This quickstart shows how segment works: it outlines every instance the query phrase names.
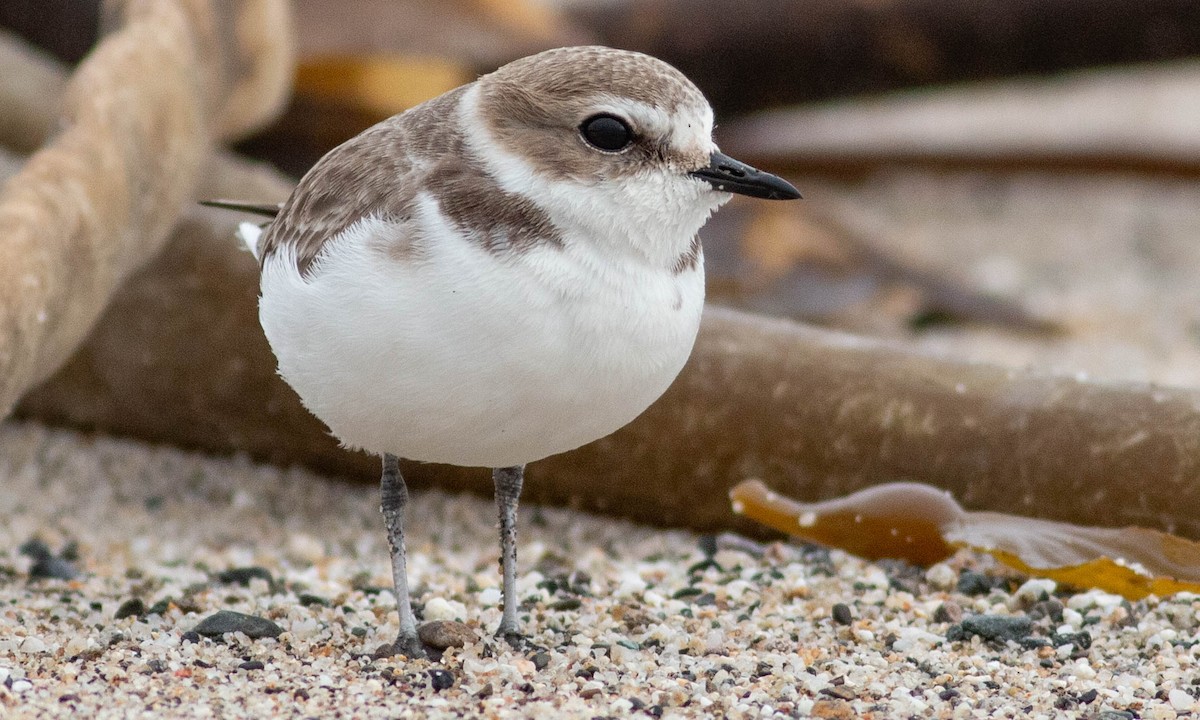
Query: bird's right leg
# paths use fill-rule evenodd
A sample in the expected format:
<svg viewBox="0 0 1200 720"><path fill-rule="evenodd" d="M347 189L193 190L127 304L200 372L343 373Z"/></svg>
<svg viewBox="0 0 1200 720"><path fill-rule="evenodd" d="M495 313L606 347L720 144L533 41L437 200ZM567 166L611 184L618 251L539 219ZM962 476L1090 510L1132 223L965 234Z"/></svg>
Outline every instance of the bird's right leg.
<svg viewBox="0 0 1200 720"><path fill-rule="evenodd" d="M412 609L407 579L406 552L403 529L405 509L408 499L407 487L399 471L398 458L390 454L384 454L381 482L381 511L385 521L391 558L393 581L399 619L399 632L390 654L401 654L411 658L426 658L426 653L418 636L415 617Z"/></svg>

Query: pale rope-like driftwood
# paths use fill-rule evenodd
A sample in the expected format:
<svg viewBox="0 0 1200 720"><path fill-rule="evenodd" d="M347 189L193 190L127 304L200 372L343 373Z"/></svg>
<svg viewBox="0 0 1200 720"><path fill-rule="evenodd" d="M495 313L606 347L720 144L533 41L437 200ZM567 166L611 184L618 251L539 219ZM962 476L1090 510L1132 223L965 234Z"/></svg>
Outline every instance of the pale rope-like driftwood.
<svg viewBox="0 0 1200 720"><path fill-rule="evenodd" d="M155 255L195 190L197 178L214 141L242 131L279 110L292 61L285 0L214 4L203 0L125 0L109 7L117 26L80 65L65 89L59 131L0 191L0 416L7 414L22 393L51 374L87 335L112 293L129 274ZM285 33L275 42L248 42L268 31ZM50 72L41 79L52 85Z"/></svg>

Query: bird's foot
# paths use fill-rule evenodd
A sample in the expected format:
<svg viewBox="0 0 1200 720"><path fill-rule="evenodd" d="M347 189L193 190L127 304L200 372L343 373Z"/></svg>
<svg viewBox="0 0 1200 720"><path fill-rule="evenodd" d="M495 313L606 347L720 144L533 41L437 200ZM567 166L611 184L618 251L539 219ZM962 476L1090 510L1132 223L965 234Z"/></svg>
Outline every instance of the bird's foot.
<svg viewBox="0 0 1200 720"><path fill-rule="evenodd" d="M529 637L521 632L516 628L507 628L502 625L495 634L495 638L504 640L512 649L519 651L527 650L532 647Z"/></svg>
<svg viewBox="0 0 1200 720"><path fill-rule="evenodd" d="M416 635L407 636L401 635L395 642L381 646L374 654L375 659L380 659L398 656L404 656L410 660L427 659L429 655L422 642Z"/></svg>

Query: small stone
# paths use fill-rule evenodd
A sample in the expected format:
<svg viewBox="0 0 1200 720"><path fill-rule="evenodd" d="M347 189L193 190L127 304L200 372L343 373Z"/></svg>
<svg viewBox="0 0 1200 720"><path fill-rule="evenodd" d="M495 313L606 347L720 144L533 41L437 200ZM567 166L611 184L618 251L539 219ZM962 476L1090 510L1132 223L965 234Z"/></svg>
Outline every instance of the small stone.
<svg viewBox="0 0 1200 720"><path fill-rule="evenodd" d="M152 659L147 663L147 667L150 673L159 673L164 672L169 668L166 662L160 659Z"/></svg>
<svg viewBox="0 0 1200 720"><path fill-rule="evenodd" d="M983 595L989 593L993 586L991 579L984 574L972 571L963 571L960 575L956 587L956 591L964 595L971 596Z"/></svg>
<svg viewBox="0 0 1200 720"><path fill-rule="evenodd" d="M193 631L186 631L180 638L185 642L196 643L201 640L200 634Z"/></svg>
<svg viewBox="0 0 1200 720"><path fill-rule="evenodd" d="M551 659L549 654L544 652L538 652L533 655L531 659L536 670L541 671L545 669L549 664Z"/></svg>
<svg viewBox="0 0 1200 720"><path fill-rule="evenodd" d="M1132 712L1127 711L1109 710L1101 712L1096 716L1097 720L1134 720L1135 716Z"/></svg>
<svg viewBox="0 0 1200 720"><path fill-rule="evenodd" d="M1082 694L1078 698L1078 702L1081 704L1089 704L1095 701L1099 694L1097 689L1093 688Z"/></svg>
<svg viewBox="0 0 1200 720"><path fill-rule="evenodd" d="M844 685L837 685L824 688L820 691L820 694L829 696L844 701L849 701L856 698L856 694L849 688Z"/></svg>
<svg viewBox="0 0 1200 720"><path fill-rule="evenodd" d="M859 716L854 710L852 705L848 702L843 700L819 700L814 703L810 712L811 717L827 720L856 720Z"/></svg>
<svg viewBox="0 0 1200 720"><path fill-rule="evenodd" d="M1167 695L1168 701L1174 710L1178 712L1190 712L1196 707L1196 700L1189 693L1177 688L1169 691Z"/></svg>
<svg viewBox="0 0 1200 720"><path fill-rule="evenodd" d="M592 680L585 683L579 690L579 696L584 699L590 699L602 693L604 689L604 684L599 681Z"/></svg>
<svg viewBox="0 0 1200 720"><path fill-rule="evenodd" d="M454 684L454 677L452 673L442 669L434 669L428 671L433 689L439 691L451 688Z"/></svg>
<svg viewBox="0 0 1200 720"><path fill-rule="evenodd" d="M832 608L832 619L839 624L849 626L853 621L853 615L849 606L843 603L837 603Z"/></svg>
<svg viewBox="0 0 1200 720"><path fill-rule="evenodd" d="M437 650L443 650L453 647L463 647L476 640L476 634L464 623L452 620L439 620L421 625L418 629L418 635L422 643Z"/></svg>
<svg viewBox="0 0 1200 720"><path fill-rule="evenodd" d="M368 630L364 627L360 626L356 626L351 629L351 635L358 638L363 638L368 634Z"/></svg>
<svg viewBox="0 0 1200 720"><path fill-rule="evenodd" d="M1049 618L1051 622L1057 625L1063 623L1064 606L1061 602L1055 599L1036 602L1029 610L1029 616L1035 621L1044 618Z"/></svg>
<svg viewBox="0 0 1200 720"><path fill-rule="evenodd" d="M266 667L263 662L255 660L251 661L247 661L239 664L238 668L245 671L262 670Z"/></svg>
<svg viewBox="0 0 1200 720"><path fill-rule="evenodd" d="M444 620L456 620L464 615L465 611L465 607L460 603L452 603L440 597L433 597L426 601L423 607L423 613L424 619L431 621Z"/></svg>
<svg viewBox="0 0 1200 720"><path fill-rule="evenodd" d="M13 681L10 688L15 693L22 693L32 689L32 683L27 680L22 679L22 680Z"/></svg>
<svg viewBox="0 0 1200 720"><path fill-rule="evenodd" d="M251 580L256 579L264 579L269 586L273 583L273 577L269 571L264 568L255 566L227 569L217 574L217 579L220 583L229 584L237 584L243 586L249 586Z"/></svg>
<svg viewBox="0 0 1200 720"><path fill-rule="evenodd" d="M1092 642L1092 638L1089 632L1085 631L1081 631L1076 633L1054 633L1050 635L1050 644L1056 647L1071 644L1078 648L1085 650L1091 647Z"/></svg>
<svg viewBox="0 0 1200 720"><path fill-rule="evenodd" d="M577 598L568 598L551 603L546 608L553 611L563 611L576 610L580 608L582 604L581 600Z"/></svg>
<svg viewBox="0 0 1200 720"><path fill-rule="evenodd" d="M32 654L36 654L44 652L48 649L45 642L39 638L34 636L28 636L20 643L20 650L25 653Z"/></svg>
<svg viewBox="0 0 1200 720"><path fill-rule="evenodd" d="M944 563L936 563L925 571L925 579L933 586L940 589L949 589L954 587L957 581L957 575L951 567Z"/></svg>
<svg viewBox="0 0 1200 720"><path fill-rule="evenodd" d="M114 615L114 619L118 620L130 617L140 616L146 613L146 604L139 598L132 598L123 602L119 607Z"/></svg>
<svg viewBox="0 0 1200 720"><path fill-rule="evenodd" d="M194 632L204 636L215 637L231 632L241 632L251 638L277 637L284 631L277 624L265 618L227 610L222 610L206 618L193 628Z"/></svg>
<svg viewBox="0 0 1200 720"><path fill-rule="evenodd" d="M1013 598L1019 606L1028 608L1036 603L1049 600L1057 588L1056 581L1042 578L1032 578L1023 583L1013 594Z"/></svg>
<svg viewBox="0 0 1200 720"><path fill-rule="evenodd" d="M59 556L55 556L46 544L37 538L32 538L19 547L19 552L33 560L29 573L30 578L44 578L70 580L78 576L78 571L71 562Z"/></svg>
<svg viewBox="0 0 1200 720"><path fill-rule="evenodd" d="M935 622L944 623L960 623L964 615L964 609L957 603L949 600L942 603L935 612L933 618Z"/></svg>
<svg viewBox="0 0 1200 720"><path fill-rule="evenodd" d="M1020 616L988 615L971 615L963 618L960 626L962 634L967 637L976 635L986 640L998 641L1017 640L1028 635L1032 627L1032 622L1028 617ZM951 639L948 632L947 639Z"/></svg>
<svg viewBox="0 0 1200 720"><path fill-rule="evenodd" d="M298 596L299 603L304 607L318 606L323 607L329 607L330 603L327 599L313 594L303 593Z"/></svg>

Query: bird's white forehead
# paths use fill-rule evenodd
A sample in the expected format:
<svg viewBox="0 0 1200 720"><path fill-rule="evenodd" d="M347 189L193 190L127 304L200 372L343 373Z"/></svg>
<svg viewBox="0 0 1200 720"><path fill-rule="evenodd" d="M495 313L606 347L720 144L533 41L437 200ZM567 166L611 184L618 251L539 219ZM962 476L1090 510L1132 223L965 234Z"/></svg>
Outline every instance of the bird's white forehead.
<svg viewBox="0 0 1200 720"><path fill-rule="evenodd" d="M605 95L598 98L592 108L597 112L613 114L627 119L634 125L635 131L652 137L664 139L674 148L684 152L708 155L716 149L712 136L714 121L714 113L708 104L683 103L670 107L651 104L632 98L615 95Z"/></svg>

